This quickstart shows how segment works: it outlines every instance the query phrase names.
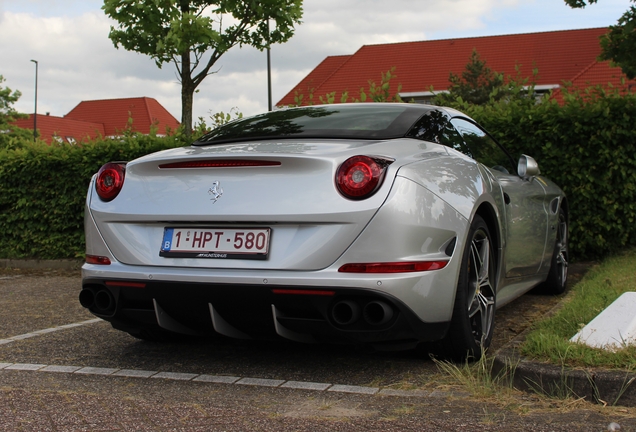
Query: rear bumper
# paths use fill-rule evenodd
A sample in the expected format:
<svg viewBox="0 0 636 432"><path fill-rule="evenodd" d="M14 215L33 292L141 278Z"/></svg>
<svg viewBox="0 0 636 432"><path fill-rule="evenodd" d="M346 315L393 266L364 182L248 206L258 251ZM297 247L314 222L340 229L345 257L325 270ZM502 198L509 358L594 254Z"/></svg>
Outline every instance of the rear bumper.
<svg viewBox="0 0 636 432"><path fill-rule="evenodd" d="M108 321L117 329L134 333L144 329L162 328L178 333L200 335L220 334L231 337L261 339L289 339L302 342L358 343L372 345L380 349L410 349L420 342L441 339L446 333L449 322L425 323L406 305L396 297L381 291L364 288L331 286L319 287L280 285L263 285L160 281L146 281L92 277L84 277L81 303L95 315Z"/></svg>
<svg viewBox="0 0 636 432"><path fill-rule="evenodd" d="M107 280L139 280L145 282L160 281L173 284L178 291L181 284L199 284L212 290L226 286L236 287L247 286L254 287L254 292L274 286L313 288L336 287L338 292L347 289L379 292L394 298L409 309L421 323L444 323L450 321L452 313L461 257L461 253L453 253L463 250L466 233L466 221L455 211L424 188L409 180L398 177L386 202L349 247L327 267L313 270L272 266L268 259L258 263L264 268L254 268L254 261L250 259L251 267L235 268L239 265L246 266L245 260L204 260L184 259L162 262L166 265L132 265L119 262L102 237L88 207L86 214L87 255L103 256L111 260L111 265L84 264L83 275L84 279ZM411 261L434 261L447 259L448 263L443 269L421 272L385 274L359 274L339 272L341 265L356 263L373 263ZM305 246L302 253L309 256L316 252L310 244ZM138 238L140 244L152 243L151 239ZM448 244L456 244L454 251L448 252ZM294 251L288 252L293 260ZM158 245L155 253L158 257Z"/></svg>

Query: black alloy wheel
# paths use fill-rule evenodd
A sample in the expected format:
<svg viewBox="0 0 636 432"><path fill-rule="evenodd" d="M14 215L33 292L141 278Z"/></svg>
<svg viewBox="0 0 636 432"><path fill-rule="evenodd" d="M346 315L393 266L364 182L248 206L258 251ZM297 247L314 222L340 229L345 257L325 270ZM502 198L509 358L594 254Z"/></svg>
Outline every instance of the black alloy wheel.
<svg viewBox="0 0 636 432"><path fill-rule="evenodd" d="M441 340L437 347L433 349L433 353L453 361L478 360L489 347L493 335L496 303L495 258L493 250L492 238L485 222L480 216L476 215L469 230L468 241L464 250L451 323L449 331L445 338Z"/></svg>
<svg viewBox="0 0 636 432"><path fill-rule="evenodd" d="M558 215L558 220L556 230L556 240L549 273L547 278L541 287L546 293L554 295L562 294L566 289L568 274L569 251L568 240L568 227L567 216L564 210L561 208Z"/></svg>

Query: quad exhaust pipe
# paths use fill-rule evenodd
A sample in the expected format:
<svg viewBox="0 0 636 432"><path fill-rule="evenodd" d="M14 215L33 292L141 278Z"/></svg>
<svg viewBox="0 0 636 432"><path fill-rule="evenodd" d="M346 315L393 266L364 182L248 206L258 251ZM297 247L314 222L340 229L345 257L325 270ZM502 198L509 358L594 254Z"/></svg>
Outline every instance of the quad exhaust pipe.
<svg viewBox="0 0 636 432"><path fill-rule="evenodd" d="M376 300L368 302L362 307L356 302L352 300L343 300L335 303L331 310L331 317L335 323L341 326L346 326L356 323L361 317L367 325L374 326L378 326L383 325L391 321L394 315L393 307L384 301Z"/></svg>
<svg viewBox="0 0 636 432"><path fill-rule="evenodd" d="M102 289L96 290L88 288L81 289L79 296L79 301L82 306L99 314L106 315L114 314L116 307L116 301L112 293L106 289Z"/></svg>
<svg viewBox="0 0 636 432"><path fill-rule="evenodd" d="M376 326L385 324L389 322L393 317L393 310L391 306L384 302L380 301L371 301L365 305L363 312L363 317L366 322L371 325Z"/></svg>
<svg viewBox="0 0 636 432"><path fill-rule="evenodd" d="M94 305L95 299L95 294L93 290L84 288L86 289L82 289L79 295L79 300L81 305L86 308L90 309L95 306Z"/></svg>
<svg viewBox="0 0 636 432"><path fill-rule="evenodd" d="M332 317L334 321L337 324L342 326L351 324L355 322L359 319L360 313L360 308L357 303L349 300L344 300L346 301L341 301L335 304L332 309Z"/></svg>

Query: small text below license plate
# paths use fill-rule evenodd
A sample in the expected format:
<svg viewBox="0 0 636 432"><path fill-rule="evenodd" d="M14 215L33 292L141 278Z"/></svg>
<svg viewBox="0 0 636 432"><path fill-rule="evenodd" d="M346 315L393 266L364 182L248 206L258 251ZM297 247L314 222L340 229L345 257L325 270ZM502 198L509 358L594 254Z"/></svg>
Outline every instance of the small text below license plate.
<svg viewBox="0 0 636 432"><path fill-rule="evenodd" d="M268 254L271 230L267 228L244 228L238 229L216 228L183 228L171 227L165 229L160 254L163 257L196 258L229 259L266 259Z"/></svg>

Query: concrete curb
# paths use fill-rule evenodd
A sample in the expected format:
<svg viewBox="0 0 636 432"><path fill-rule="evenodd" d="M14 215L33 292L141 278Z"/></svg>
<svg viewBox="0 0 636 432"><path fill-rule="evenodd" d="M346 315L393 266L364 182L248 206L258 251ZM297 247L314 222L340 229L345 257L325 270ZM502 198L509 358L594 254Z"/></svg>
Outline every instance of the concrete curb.
<svg viewBox="0 0 636 432"><path fill-rule="evenodd" d="M61 373L72 375L86 375L110 377L142 379L159 379L177 381L195 382L205 384L239 385L263 387L320 392L343 393L372 396L439 399L446 398L465 398L471 396L465 392L448 391L404 390L385 388L324 383L295 381L288 381L284 379L271 379L201 374L129 369L123 369L85 366L33 364L27 363L0 363L0 373L16 371Z"/></svg>
<svg viewBox="0 0 636 432"><path fill-rule="evenodd" d="M496 353L494 360L491 375L513 384L515 388L530 392L558 396L572 395L593 402L605 405L616 405L636 407L636 373L623 371L592 369L573 369L529 360L519 354L519 349L530 329L527 329Z"/></svg>
<svg viewBox="0 0 636 432"><path fill-rule="evenodd" d="M62 270L80 270L85 260L81 259L71 259L49 260L16 259L0 259L0 268L13 268L22 269L45 270L53 269Z"/></svg>

